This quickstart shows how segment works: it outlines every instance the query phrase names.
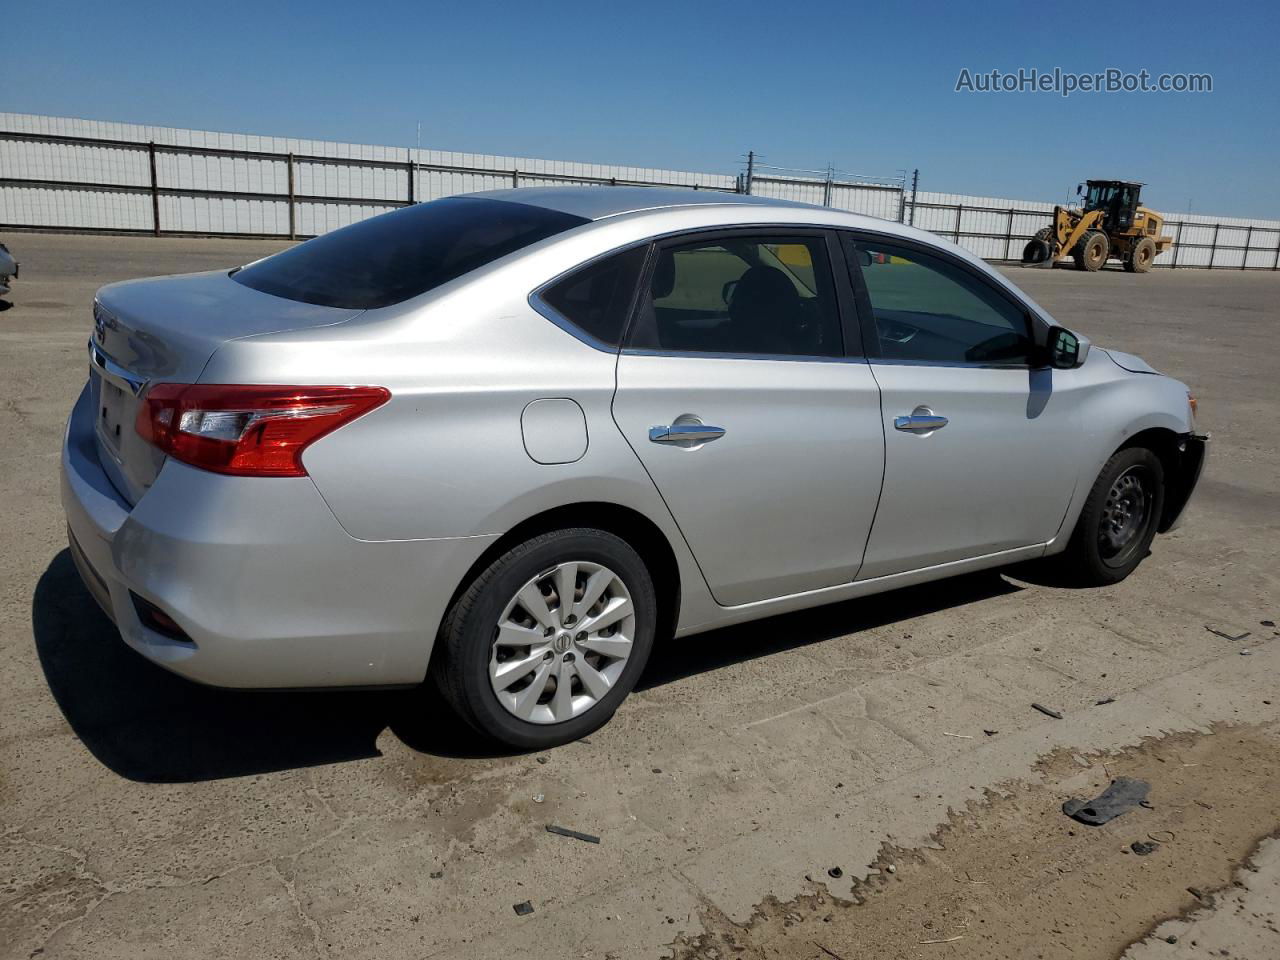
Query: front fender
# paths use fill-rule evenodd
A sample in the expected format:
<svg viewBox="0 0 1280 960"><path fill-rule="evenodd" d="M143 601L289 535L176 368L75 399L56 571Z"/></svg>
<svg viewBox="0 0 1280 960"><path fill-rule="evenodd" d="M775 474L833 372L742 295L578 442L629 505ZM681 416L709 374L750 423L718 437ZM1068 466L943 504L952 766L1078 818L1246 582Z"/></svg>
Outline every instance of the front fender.
<svg viewBox="0 0 1280 960"><path fill-rule="evenodd" d="M1053 553L1064 549L1090 491L1102 468L1115 452L1146 431L1157 430L1165 433L1170 444L1175 445L1189 439L1193 432L1185 385L1167 376L1129 372L1115 364L1103 350L1093 350L1086 364L1074 371L1080 375L1075 390L1081 423L1079 470L1075 490L1058 532L1045 552ZM1170 496L1182 498L1175 515L1162 517L1162 529L1171 529L1195 484L1198 468L1186 467L1175 471L1181 479L1191 471L1190 481L1178 480L1179 485Z"/></svg>

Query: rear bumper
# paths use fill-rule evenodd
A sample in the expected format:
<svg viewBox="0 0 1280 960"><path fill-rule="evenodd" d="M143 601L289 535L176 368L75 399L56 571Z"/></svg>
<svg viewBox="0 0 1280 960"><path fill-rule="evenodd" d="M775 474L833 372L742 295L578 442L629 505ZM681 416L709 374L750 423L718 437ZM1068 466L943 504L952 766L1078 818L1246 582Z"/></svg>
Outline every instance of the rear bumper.
<svg viewBox="0 0 1280 960"><path fill-rule="evenodd" d="M1209 434L1188 434L1181 442L1178 453L1177 468L1172 476L1166 478L1166 496L1163 516L1158 530L1162 533L1171 532L1180 526L1185 515L1185 510L1198 484L1207 455L1210 438Z"/></svg>
<svg viewBox="0 0 1280 960"><path fill-rule="evenodd" d="M93 410L87 389L80 397L68 423L62 454L62 497L73 557L88 589L115 622L125 642L148 659L190 679L215 686L261 688L395 685L422 681L441 616L464 573L492 540L486 537L391 541L357 541L342 529L309 478L242 478L207 473L170 459L152 486L133 507L121 498L99 463L93 436ZM153 604L176 621L191 641L175 640L147 628L139 619L131 593Z"/></svg>

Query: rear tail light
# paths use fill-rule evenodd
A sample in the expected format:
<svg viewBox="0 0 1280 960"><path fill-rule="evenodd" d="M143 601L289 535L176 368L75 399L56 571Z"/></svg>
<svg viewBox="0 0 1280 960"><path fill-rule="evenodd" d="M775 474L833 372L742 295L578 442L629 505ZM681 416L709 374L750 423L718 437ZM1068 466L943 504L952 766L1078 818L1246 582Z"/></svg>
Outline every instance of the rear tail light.
<svg viewBox="0 0 1280 960"><path fill-rule="evenodd" d="M381 387L222 385L158 383L145 390L135 424L139 435L168 455L189 464L214 472L247 476L306 476L301 456L309 444L389 400L390 392Z"/></svg>

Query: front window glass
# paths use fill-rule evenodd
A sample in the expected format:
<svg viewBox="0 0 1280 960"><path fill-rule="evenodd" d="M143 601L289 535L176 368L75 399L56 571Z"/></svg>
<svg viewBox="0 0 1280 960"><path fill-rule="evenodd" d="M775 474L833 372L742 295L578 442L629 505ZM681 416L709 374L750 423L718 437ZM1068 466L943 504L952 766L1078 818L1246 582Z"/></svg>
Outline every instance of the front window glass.
<svg viewBox="0 0 1280 960"><path fill-rule="evenodd" d="M1023 311L975 276L943 259L903 247L869 241L854 248L872 309L882 357L887 359L951 363L994 364L1027 364L1034 346L1029 335L1029 320Z"/></svg>

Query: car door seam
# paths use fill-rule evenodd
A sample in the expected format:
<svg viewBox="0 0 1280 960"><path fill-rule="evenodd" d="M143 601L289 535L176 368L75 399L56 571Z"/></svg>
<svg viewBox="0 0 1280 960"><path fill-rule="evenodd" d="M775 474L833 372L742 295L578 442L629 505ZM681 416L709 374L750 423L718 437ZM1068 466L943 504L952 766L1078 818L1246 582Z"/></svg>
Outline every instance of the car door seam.
<svg viewBox="0 0 1280 960"><path fill-rule="evenodd" d="M883 496L885 480L887 475L887 460L888 454L887 433L885 427L884 394L875 373L874 365L867 359L867 367L876 386L878 403L880 411L880 421L882 445L881 468L881 479L876 502L868 528L858 566L853 575L852 582L857 580L865 563L870 541L875 529L879 516L880 504Z"/></svg>

